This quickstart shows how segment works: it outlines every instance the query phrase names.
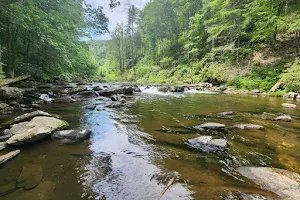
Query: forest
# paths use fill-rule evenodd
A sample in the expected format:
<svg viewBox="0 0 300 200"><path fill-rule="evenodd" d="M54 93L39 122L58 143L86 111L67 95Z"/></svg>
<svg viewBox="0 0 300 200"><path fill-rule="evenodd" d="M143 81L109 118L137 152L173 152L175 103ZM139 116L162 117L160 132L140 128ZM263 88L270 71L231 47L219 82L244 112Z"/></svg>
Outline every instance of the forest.
<svg viewBox="0 0 300 200"><path fill-rule="evenodd" d="M92 35L99 35L108 31L108 20L104 14L101 7L94 8L83 0L2 0L0 3L0 58L1 76L12 77L20 75L29 74L37 80L49 80L56 78L67 80L71 80L77 77L82 76L89 77L95 75L98 69L98 65L86 42L82 41L82 37L89 37Z"/></svg>
<svg viewBox="0 0 300 200"><path fill-rule="evenodd" d="M104 42L102 47L96 40L91 49L100 65L99 75L104 79L110 81L123 81L159 83L167 83L171 84L182 83L194 84L201 82L210 82L217 85L223 84L232 85L238 88L269 90L280 80L285 84L284 89L299 91L300 87L300 67L298 61L300 42L300 2L296 0L169 0L152 0L142 10L132 5L127 8L127 19L120 23L111 33L111 40ZM94 53L102 50L106 49L105 54L98 55Z"/></svg>

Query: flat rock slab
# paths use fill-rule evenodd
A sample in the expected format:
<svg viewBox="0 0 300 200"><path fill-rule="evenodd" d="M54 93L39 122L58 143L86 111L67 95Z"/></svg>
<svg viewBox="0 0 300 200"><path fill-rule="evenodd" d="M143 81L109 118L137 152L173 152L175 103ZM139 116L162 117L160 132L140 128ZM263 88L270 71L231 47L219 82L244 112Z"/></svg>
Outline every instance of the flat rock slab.
<svg viewBox="0 0 300 200"><path fill-rule="evenodd" d="M56 185L52 182L47 181L40 183L37 187L31 190L25 192L20 196L15 200L52 200L52 196L54 192L55 186Z"/></svg>
<svg viewBox="0 0 300 200"><path fill-rule="evenodd" d="M290 122L292 121L292 118L288 115L284 115L280 116L274 119L277 121Z"/></svg>
<svg viewBox="0 0 300 200"><path fill-rule="evenodd" d="M34 142L44 138L48 135L57 130L60 129L64 128L68 126L68 123L62 120L50 117L35 117L29 122L24 122L14 125L13 125L11 129L5 131L7 135L7 133L9 133L13 134L13 136L7 140L7 144L14 145L20 145L25 143Z"/></svg>
<svg viewBox="0 0 300 200"><path fill-rule="evenodd" d="M43 171L41 167L42 166L31 164L26 164L23 168L21 173L17 181L17 186L18 188L31 189L35 188L41 181L43 176Z"/></svg>
<svg viewBox="0 0 300 200"><path fill-rule="evenodd" d="M228 143L226 139L214 139L210 136L202 136L192 139L188 140L189 144L193 147L199 149L201 149L205 151L217 151L219 150L224 151L228 145Z"/></svg>
<svg viewBox="0 0 300 200"><path fill-rule="evenodd" d="M53 138L51 139L62 139L79 140L84 140L89 138L92 132L89 130L81 129L83 130L63 130L54 132L51 137Z"/></svg>
<svg viewBox="0 0 300 200"><path fill-rule="evenodd" d="M14 123L24 122L25 121L29 121L33 118L39 116L46 116L50 117L52 116L48 113L43 111L38 110L30 113L27 113L17 117L14 119Z"/></svg>
<svg viewBox="0 0 300 200"><path fill-rule="evenodd" d="M206 129L213 130L224 130L226 126L223 124L211 122L209 123L205 123L198 126L196 126L193 128L200 130Z"/></svg>
<svg viewBox="0 0 300 200"><path fill-rule="evenodd" d="M238 128L244 130L264 130L264 127L259 125L251 124L238 124L233 126L234 128Z"/></svg>
<svg viewBox="0 0 300 200"><path fill-rule="evenodd" d="M293 109L297 108L297 105L294 104L284 103L281 105L286 108L295 108Z"/></svg>
<svg viewBox="0 0 300 200"><path fill-rule="evenodd" d="M299 182L300 178L299 174L295 173L285 170L273 168L261 167L241 167L236 170L241 174L251 180L257 184L262 188L266 190L268 190L278 195L284 199L285 200L296 200L300 199L300 184Z"/></svg>
<svg viewBox="0 0 300 200"><path fill-rule="evenodd" d="M4 155L0 156L0 165L5 163L7 162L18 155L20 152L20 150L17 150L13 151Z"/></svg>
<svg viewBox="0 0 300 200"><path fill-rule="evenodd" d="M7 145L6 142L0 142L0 151L1 151L6 148Z"/></svg>

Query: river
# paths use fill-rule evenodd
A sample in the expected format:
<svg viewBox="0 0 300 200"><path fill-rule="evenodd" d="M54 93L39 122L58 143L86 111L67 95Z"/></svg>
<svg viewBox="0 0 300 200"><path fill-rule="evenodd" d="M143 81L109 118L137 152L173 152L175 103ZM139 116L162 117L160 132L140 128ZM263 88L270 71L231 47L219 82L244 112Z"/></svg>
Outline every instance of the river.
<svg viewBox="0 0 300 200"><path fill-rule="evenodd" d="M50 181L55 183L55 189L50 199L61 200L97 199L118 200L146 200L159 199L161 193L173 177L176 179L161 199L189 199L210 200L243 198L245 194L255 194L267 196L275 195L262 189L250 181L240 176L235 170L238 166L264 166L280 168L300 173L300 110L283 108L281 104L287 102L283 98L243 95L234 95L194 92L174 94L157 92L156 88L142 89L142 94L135 94L124 107L115 109L104 108L105 100L88 99L87 101L69 104L52 104L44 105L41 109L47 112L57 114L63 119L69 122L71 128L86 128L93 131L90 140L71 145L64 144L59 141L48 139L21 147L21 154L17 157L4 165L0 166L0 190L7 185L16 181L24 165L29 163L42 166L43 172L43 181ZM209 153L194 149L187 144L187 140L199 136L199 131L190 128L206 122L215 122L225 124L228 130L224 135L218 137L227 138L229 143L229 149L227 154ZM242 130L230 128L237 123L251 123L264 126L266 130ZM20 198L27 192L22 189L16 190L0 198L6 200ZM277 122L272 120L283 113L288 114L294 118L292 122ZM235 115L229 116L219 116L218 112L233 111ZM86 110L85 106L98 102L95 110ZM11 119L16 116L7 116L5 120ZM294 102L300 107L300 102ZM200 135L207 135L202 131Z"/></svg>

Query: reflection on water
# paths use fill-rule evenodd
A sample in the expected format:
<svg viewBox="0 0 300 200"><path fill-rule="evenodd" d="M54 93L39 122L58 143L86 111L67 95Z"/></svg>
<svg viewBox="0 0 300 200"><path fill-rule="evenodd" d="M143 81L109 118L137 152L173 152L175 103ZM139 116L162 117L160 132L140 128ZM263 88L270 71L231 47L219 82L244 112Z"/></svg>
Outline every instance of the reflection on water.
<svg viewBox="0 0 300 200"><path fill-rule="evenodd" d="M282 108L280 104L285 101L280 98L241 96L198 94L199 93L165 94L159 93L156 88L143 89L144 93L138 95L124 107L119 109L106 109L103 104L96 105L99 109L92 111L83 110L84 104L92 104L98 100L67 105L46 105L43 109L49 112L58 114L70 123L72 128L83 127L91 129L93 134L90 140L74 145L64 145L57 141L47 140L22 147L20 156L8 163L0 167L0 192L3 187L16 181L23 166L28 163L40 165L43 170L43 180L54 182L56 186L52 199L58 200L95 199L159 199L160 194L171 179L175 176L175 182L165 194L162 199L231 199L248 194L274 196L270 192L264 191L254 184L240 176L235 170L238 166L265 166L283 168L300 173L300 138L299 134L300 124L300 111ZM226 134L212 136L229 139L230 151L225 155L201 152L186 145L186 140L202 135L206 135L211 133L197 131L190 128L205 122L214 122L226 124L228 130ZM265 126L265 130L241 130L230 128L237 123L252 123ZM291 123L272 121L282 113L290 114L294 119ZM218 116L217 112L232 111L236 114L232 116ZM10 199L12 193L1 197L1 199ZM26 191L18 190L19 194L23 195Z"/></svg>

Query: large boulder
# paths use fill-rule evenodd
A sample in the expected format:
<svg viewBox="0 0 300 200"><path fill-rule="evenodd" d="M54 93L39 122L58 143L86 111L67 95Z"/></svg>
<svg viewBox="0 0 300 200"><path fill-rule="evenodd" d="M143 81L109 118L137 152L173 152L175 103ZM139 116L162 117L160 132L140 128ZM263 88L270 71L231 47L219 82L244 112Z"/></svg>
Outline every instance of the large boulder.
<svg viewBox="0 0 300 200"><path fill-rule="evenodd" d="M169 88L170 87L166 87L165 86L158 88L158 91L161 92L168 92Z"/></svg>
<svg viewBox="0 0 300 200"><path fill-rule="evenodd" d="M220 131L224 131L226 126L223 124L211 122L207 123L205 123L198 126L196 126L193 128L200 130L213 130Z"/></svg>
<svg viewBox="0 0 300 200"><path fill-rule="evenodd" d="M232 127L244 130L263 130L264 128L263 126L252 124L239 124L235 125Z"/></svg>
<svg viewBox="0 0 300 200"><path fill-rule="evenodd" d="M300 178L299 174L291 172L286 170L273 168L261 167L241 167L236 170L241 174L251 180L257 184L262 188L266 190L268 190L280 196L282 199L287 200L293 200L300 199L300 187L299 182Z"/></svg>
<svg viewBox="0 0 300 200"><path fill-rule="evenodd" d="M18 178L17 183L17 187L27 189L27 190L35 188L41 181L43 176L43 171L40 165L28 164L26 164L23 168Z"/></svg>
<svg viewBox="0 0 300 200"><path fill-rule="evenodd" d="M11 129L5 131L6 134L13 134L13 136L7 140L7 144L14 145L20 145L25 143L34 142L44 138L48 135L57 130L62 129L68 126L68 123L62 120L57 119L52 117L48 117L40 116L34 118L29 122L23 122L12 126Z"/></svg>
<svg viewBox="0 0 300 200"><path fill-rule="evenodd" d="M131 86L123 86L125 87L114 88L110 88L100 91L99 90L99 94L100 96L111 97L113 95L119 94L128 95L132 95L133 93L133 87Z"/></svg>
<svg viewBox="0 0 300 200"><path fill-rule="evenodd" d="M90 130L80 129L78 130L63 130L54 132L51 137L53 138L51 139L62 139L79 140L84 140L89 138L91 134L91 132Z"/></svg>
<svg viewBox="0 0 300 200"><path fill-rule="evenodd" d="M23 98L23 90L15 87L1 87L0 90L0 100L11 100Z"/></svg>
<svg viewBox="0 0 300 200"><path fill-rule="evenodd" d="M90 90L92 91L87 91L79 92L76 94L82 97L89 98L94 97L98 97L99 95L96 91Z"/></svg>
<svg viewBox="0 0 300 200"><path fill-rule="evenodd" d="M195 148L200 149L204 151L225 151L227 146L228 146L228 143L226 139L214 139L210 136L203 136L188 140L190 146L191 146Z"/></svg>
<svg viewBox="0 0 300 200"><path fill-rule="evenodd" d="M4 155L0 156L0 165L5 163L7 162L18 155L20 152L20 150L17 150L10 152Z"/></svg>
<svg viewBox="0 0 300 200"><path fill-rule="evenodd" d="M33 118L39 116L46 116L50 117L52 116L48 113L43 111L38 110L36 111L24 114L15 118L14 121L14 123L24 122L25 121L29 121Z"/></svg>

